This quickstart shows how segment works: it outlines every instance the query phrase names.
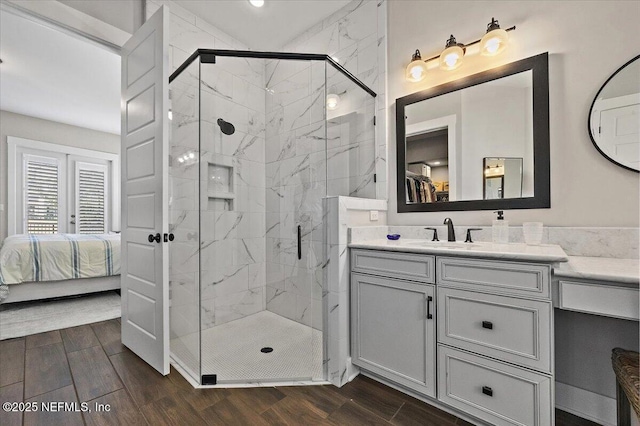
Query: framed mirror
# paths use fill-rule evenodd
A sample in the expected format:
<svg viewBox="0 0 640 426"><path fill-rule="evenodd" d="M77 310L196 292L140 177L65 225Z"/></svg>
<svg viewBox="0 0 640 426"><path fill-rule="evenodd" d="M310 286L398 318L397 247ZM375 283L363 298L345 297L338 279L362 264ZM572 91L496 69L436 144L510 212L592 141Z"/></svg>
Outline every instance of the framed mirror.
<svg viewBox="0 0 640 426"><path fill-rule="evenodd" d="M610 161L622 167L640 173L640 55L632 59L621 67L610 77L599 90L591 106L588 122L589 133L592 141L597 150Z"/></svg>
<svg viewBox="0 0 640 426"><path fill-rule="evenodd" d="M397 198L398 212L550 208L548 54L545 53L396 99L397 175Z"/></svg>

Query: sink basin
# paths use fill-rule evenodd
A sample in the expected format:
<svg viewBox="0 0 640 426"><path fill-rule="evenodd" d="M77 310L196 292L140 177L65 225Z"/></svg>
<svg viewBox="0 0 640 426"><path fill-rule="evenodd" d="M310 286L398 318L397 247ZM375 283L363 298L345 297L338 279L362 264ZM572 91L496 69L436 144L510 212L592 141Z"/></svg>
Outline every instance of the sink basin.
<svg viewBox="0 0 640 426"><path fill-rule="evenodd" d="M442 249L463 250L467 250L479 247L479 244L472 243L468 243L456 241L457 242L439 241L413 241L405 243L408 245Z"/></svg>

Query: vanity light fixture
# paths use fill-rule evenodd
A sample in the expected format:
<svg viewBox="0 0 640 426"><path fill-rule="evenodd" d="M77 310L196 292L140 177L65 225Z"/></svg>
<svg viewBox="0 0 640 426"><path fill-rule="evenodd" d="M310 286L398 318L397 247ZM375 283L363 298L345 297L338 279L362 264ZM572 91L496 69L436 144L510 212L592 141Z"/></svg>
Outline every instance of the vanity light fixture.
<svg viewBox="0 0 640 426"><path fill-rule="evenodd" d="M337 108L340 101L340 97L339 95L334 93L331 93L327 95L327 109L332 110L338 109Z"/></svg>
<svg viewBox="0 0 640 426"><path fill-rule="evenodd" d="M447 70L452 70L457 68L461 65L465 52L468 47L480 43L480 53L485 56L491 56L499 54L507 47L509 39L507 32L515 30L515 26L505 29L500 28L499 22L494 17L487 26L486 33L482 38L467 44L458 43L452 34L447 41L444 50L438 55L422 60L419 49L412 56L411 61L407 67L405 76L408 81L413 82L418 82L424 79L426 75L427 67L426 63L431 61L438 60L440 68Z"/></svg>
<svg viewBox="0 0 640 426"><path fill-rule="evenodd" d="M264 0L249 0L250 4L254 6L255 7L259 8L263 6L265 2Z"/></svg>
<svg viewBox="0 0 640 426"><path fill-rule="evenodd" d="M417 48L415 52L412 56L411 63L407 66L406 71L406 79L412 82L417 82L421 81L425 77L427 70L426 61L423 61L420 52Z"/></svg>
<svg viewBox="0 0 640 426"><path fill-rule="evenodd" d="M507 47L508 41L508 35L506 30L500 28L498 21L493 18L487 26L486 34L482 38L480 48L481 54L487 56L491 56L499 54Z"/></svg>
<svg viewBox="0 0 640 426"><path fill-rule="evenodd" d="M464 54L466 50L465 45L458 43L452 34L445 44L445 50L440 54L439 58L439 62L440 68L447 70L452 70L457 68L461 65Z"/></svg>

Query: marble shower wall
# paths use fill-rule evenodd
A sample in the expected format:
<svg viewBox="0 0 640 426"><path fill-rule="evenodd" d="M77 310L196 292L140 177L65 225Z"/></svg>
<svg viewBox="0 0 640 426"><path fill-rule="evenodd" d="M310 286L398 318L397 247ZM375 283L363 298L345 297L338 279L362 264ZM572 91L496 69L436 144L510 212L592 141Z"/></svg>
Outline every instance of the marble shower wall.
<svg viewBox="0 0 640 426"><path fill-rule="evenodd" d="M200 70L201 82L198 100L199 73L197 64L188 68L179 78L188 82L191 91L188 96L193 103L190 108L199 113L181 123L182 138L172 140L172 161L189 154L200 155L200 162L187 160L179 165L183 175L174 180L174 194L188 207L198 209L198 180L200 180L200 210L201 322L202 330L253 314L265 309L266 260L265 241L265 119L264 60L255 59L218 57L215 64L202 64ZM174 2L162 0L147 0L148 17L164 3L170 7L170 61L173 71L198 48L210 48L248 50L246 46L187 11ZM185 228L185 238L190 243L198 240L198 219L187 210L181 212L176 208L176 217L172 218L171 227ZM224 135L217 124L218 117L233 124L236 128L234 135ZM188 253L177 250L175 242L172 251L190 259L197 258L197 246ZM173 266L182 270L188 266L197 272L199 266L196 259L187 263ZM201 132L201 152L198 153L198 131ZM229 195L233 196L231 200L216 197Z"/></svg>
<svg viewBox="0 0 640 426"><path fill-rule="evenodd" d="M327 94L335 93L341 96L341 104L352 104L346 107L339 104L338 109L328 112L327 134L329 178L328 183L328 195L386 199L387 195L386 146L386 86L385 82L386 66L386 35L387 5L386 0L354 0L346 6L287 43L281 50L289 52L328 54L379 95L371 104L362 101L352 102L362 94L352 91L356 86L341 75L333 77L336 73L332 66L327 65ZM278 64L267 64L266 81L268 86L275 80L292 77L291 71L283 71ZM377 184L372 181L372 170L377 174ZM373 114L377 116L377 126L372 127ZM343 96L347 88L348 94Z"/></svg>
<svg viewBox="0 0 640 426"><path fill-rule="evenodd" d="M362 227L371 224L369 217L369 210L377 210L380 214L376 229L387 230L386 222L387 200L365 199L338 196L340 197L327 197L324 202L327 225L327 236L325 249L328 260L327 265L324 269L327 290L325 294L327 309L325 341L327 346L327 379L334 385L339 387L350 381L359 370L351 363L350 352L350 330L349 326L350 306L349 294L350 270L349 251L347 245L349 241L348 233L350 229L364 229L352 227Z"/></svg>
<svg viewBox="0 0 640 426"><path fill-rule="evenodd" d="M322 297L323 287L321 270L323 263L322 239L323 235L322 199L326 194L325 113L325 61L315 61L267 60L265 69L271 74L267 84L266 107L266 239L267 253L266 276L266 306L268 310L290 319L322 330ZM298 225L301 229L301 260L297 255L297 241Z"/></svg>
<svg viewBox="0 0 640 426"><path fill-rule="evenodd" d="M225 184L225 170L233 170L230 183L236 196L231 205L225 200L209 198L204 190L201 200L202 329L251 314L266 308L296 321L322 329L322 268L324 264L322 199L325 195L386 196L385 136L386 114L378 112L377 128L371 125L376 109L384 109L384 75L386 56L386 2L382 1L355 1L288 43L282 51L329 54L379 94L377 102L337 71L323 62L289 61L265 61L254 59L218 58L216 65L202 65L201 117L202 161L216 166L214 170L204 166L199 177L194 167L182 177L180 198L185 201L196 194L198 178L203 188L210 186L212 173ZM174 71L196 48L249 49L241 43L169 0L147 0L147 16L164 3L170 7L170 63ZM341 107L327 115L324 108L327 90L341 95ZM236 125L234 136L223 135L215 123L219 117ZM198 147L186 142L173 147L174 159L189 153ZM177 215L181 226L191 226L185 237L193 237L197 229L192 217ZM297 224L302 226L303 257L297 260ZM198 124L184 122L184 129L194 131ZM189 69L193 82L197 83L197 73ZM373 181L373 171L377 173L378 186ZM327 188L327 168L330 180Z"/></svg>
<svg viewBox="0 0 640 426"><path fill-rule="evenodd" d="M376 110L376 100L330 65L317 61L267 60L265 68L266 100L266 148L265 152L267 188L267 310L321 330L323 285L322 268L324 264L322 225L323 221L322 197L326 195L347 195L368 198L376 198L376 185L372 176L377 170L375 128L372 123ZM386 8L373 1L354 1L279 49L288 52L330 54L342 65L376 91L380 92L379 81L379 46L385 42L378 37L378 14L381 9L386 20ZM326 96L330 93L339 94L340 102L335 110L325 109ZM302 260L297 260L297 224L302 227ZM386 165L379 168L384 171L382 186L386 188Z"/></svg>

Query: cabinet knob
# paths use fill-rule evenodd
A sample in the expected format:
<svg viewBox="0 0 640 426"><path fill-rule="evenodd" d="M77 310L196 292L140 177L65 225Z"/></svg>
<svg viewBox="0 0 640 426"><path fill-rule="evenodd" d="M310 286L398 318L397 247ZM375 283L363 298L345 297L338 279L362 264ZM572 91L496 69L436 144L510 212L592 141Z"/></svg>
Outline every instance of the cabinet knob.
<svg viewBox="0 0 640 426"><path fill-rule="evenodd" d="M493 392L492 388L487 386L483 386L482 389L482 393L491 397L493 396Z"/></svg>
<svg viewBox="0 0 640 426"><path fill-rule="evenodd" d="M482 327L486 329L493 329L493 323L489 321L482 321Z"/></svg>

